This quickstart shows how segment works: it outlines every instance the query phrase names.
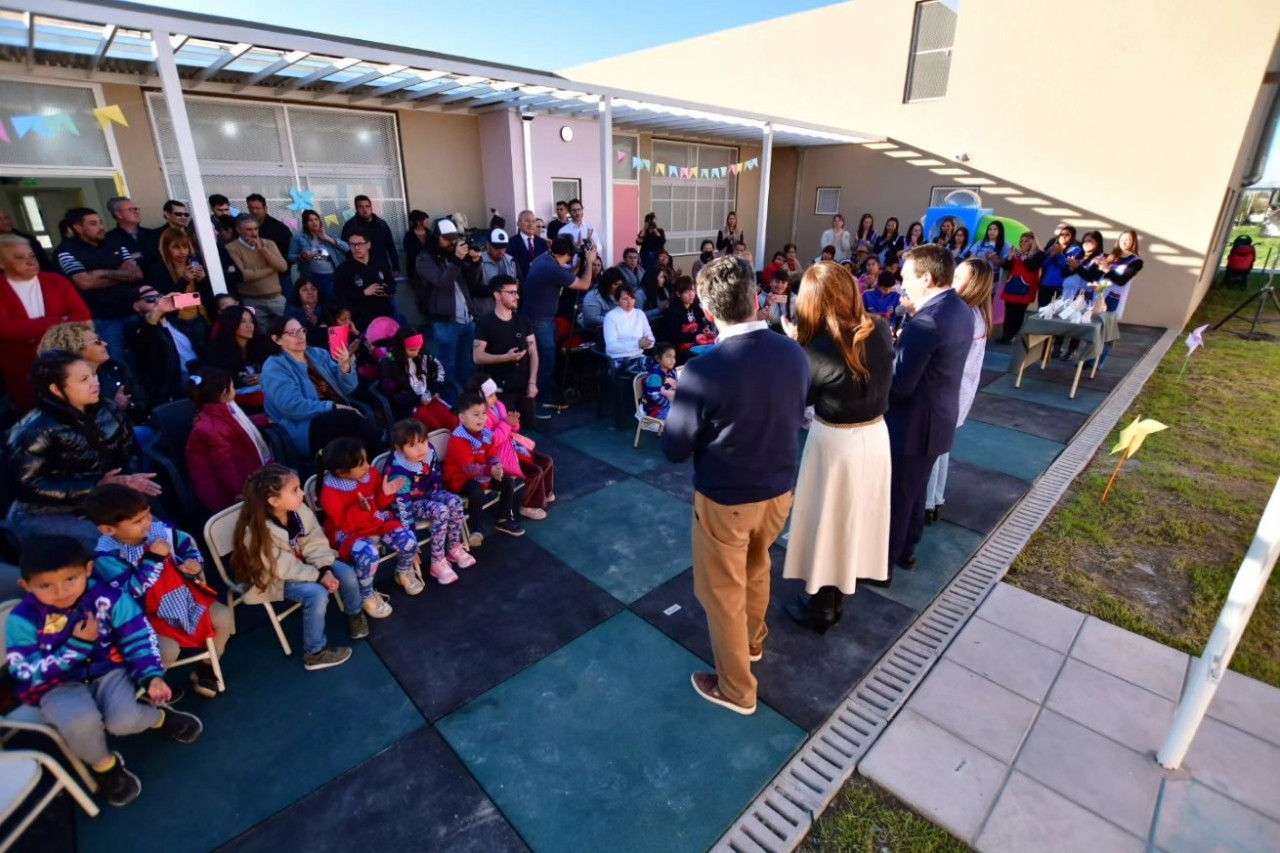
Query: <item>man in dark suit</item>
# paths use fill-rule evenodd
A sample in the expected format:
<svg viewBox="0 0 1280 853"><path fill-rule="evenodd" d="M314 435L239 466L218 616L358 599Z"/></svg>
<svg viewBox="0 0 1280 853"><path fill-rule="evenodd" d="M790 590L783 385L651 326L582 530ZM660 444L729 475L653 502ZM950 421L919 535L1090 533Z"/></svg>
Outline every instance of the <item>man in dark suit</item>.
<svg viewBox="0 0 1280 853"><path fill-rule="evenodd" d="M694 464L693 579L696 598L706 611L716 673L693 672L693 687L702 698L740 714L755 713L758 687L750 665L761 658L767 629L764 618L770 599L770 548L783 528L790 510L798 466L800 432L809 383L808 360L800 346L756 319L755 274L749 264L736 257L721 257L702 268L696 285L705 313L719 325L720 336L715 349L689 362L680 380L662 438L663 450L669 460L680 463L692 456Z"/></svg>
<svg viewBox="0 0 1280 853"><path fill-rule="evenodd" d="M901 272L914 315L906 324L897 342L889 411L885 417L890 436L892 462L889 549L888 558L890 582L895 565L907 569L915 568L915 548L923 533L925 491L932 466L939 455L951 451L958 420L960 385L975 326L971 309L951 287L955 264L948 250L935 245L923 245L906 253Z"/></svg>
<svg viewBox="0 0 1280 853"><path fill-rule="evenodd" d="M537 235L536 218L532 210L525 210L520 212L517 223L518 232L509 242L507 253L516 263L519 281L523 282L527 276L530 265L535 258L548 250L548 242Z"/></svg>

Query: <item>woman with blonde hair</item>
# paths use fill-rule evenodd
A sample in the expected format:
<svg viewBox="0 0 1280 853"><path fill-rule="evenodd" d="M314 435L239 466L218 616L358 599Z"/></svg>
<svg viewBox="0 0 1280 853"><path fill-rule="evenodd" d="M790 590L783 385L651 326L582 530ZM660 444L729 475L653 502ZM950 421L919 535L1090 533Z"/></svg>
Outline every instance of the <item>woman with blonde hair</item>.
<svg viewBox="0 0 1280 853"><path fill-rule="evenodd" d="M786 330L804 349L811 369L808 403L816 409L800 466L793 507L784 578L803 578L809 597L788 605L787 611L798 623L823 634L841 619L844 594L853 594L857 580L886 581L890 498L890 438L883 417L887 409L893 373L894 347L888 324L867 314L853 276L846 267L834 262L819 262L804 272L796 305L796 323L784 322Z"/></svg>
<svg viewBox="0 0 1280 853"><path fill-rule="evenodd" d="M972 257L958 263L952 285L959 296L972 309L974 316L974 336L965 363L960 389L957 428L964 424L979 387L988 334L993 320L991 307L994 284L994 273L987 262ZM925 494L925 524L939 520L943 503L949 464L950 453L945 453L936 458Z"/></svg>
<svg viewBox="0 0 1280 853"><path fill-rule="evenodd" d="M194 247L186 232L167 227L159 240L159 261L150 265L147 282L161 295L172 293L196 293L201 295L203 305L211 304L213 295L207 274L195 252ZM203 345L208 335L208 326L203 317L203 309L199 307L180 308L171 319L182 332L193 339L198 347Z"/></svg>

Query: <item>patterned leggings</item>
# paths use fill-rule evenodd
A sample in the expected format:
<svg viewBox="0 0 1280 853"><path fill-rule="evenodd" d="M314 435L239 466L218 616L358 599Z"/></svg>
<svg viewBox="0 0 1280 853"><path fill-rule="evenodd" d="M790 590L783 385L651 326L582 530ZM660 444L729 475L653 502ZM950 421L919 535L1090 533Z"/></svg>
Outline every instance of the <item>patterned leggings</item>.
<svg viewBox="0 0 1280 853"><path fill-rule="evenodd" d="M373 584L380 556L379 543L391 548L397 553L397 573L406 573L413 570L418 551L418 542L412 531L404 528L400 528L379 538L369 537L357 540L351 547L351 560L356 572L362 598L369 598L373 593Z"/></svg>
<svg viewBox="0 0 1280 853"><path fill-rule="evenodd" d="M407 506L414 518L420 520L428 520L432 521L430 549L432 562L442 561L446 559L446 554L462 542L463 523L465 515L462 500L459 496L443 490L437 490L428 497L411 503Z"/></svg>

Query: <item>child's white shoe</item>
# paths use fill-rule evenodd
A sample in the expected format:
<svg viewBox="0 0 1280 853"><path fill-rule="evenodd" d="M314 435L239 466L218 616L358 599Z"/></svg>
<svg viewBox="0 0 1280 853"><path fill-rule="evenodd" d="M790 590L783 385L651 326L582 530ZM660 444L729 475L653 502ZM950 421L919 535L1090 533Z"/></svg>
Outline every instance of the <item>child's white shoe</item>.
<svg viewBox="0 0 1280 853"><path fill-rule="evenodd" d="M546 518L547 514L545 510L539 508L529 507L520 507L519 514L523 517L533 520L542 520Z"/></svg>
<svg viewBox="0 0 1280 853"><path fill-rule="evenodd" d="M471 531L469 535L468 542L469 548L474 549L480 547L483 543L485 538L484 534L479 531Z"/></svg>
<svg viewBox="0 0 1280 853"><path fill-rule="evenodd" d="M424 590L425 585L421 575L420 569L416 564L413 569L407 572L397 572L396 577L396 582L402 586L407 594L413 596L420 594Z"/></svg>
<svg viewBox="0 0 1280 853"><path fill-rule="evenodd" d="M388 600L388 596L375 590L370 597L364 599L363 604L363 610L370 618L387 618L392 612L392 608Z"/></svg>
<svg viewBox="0 0 1280 853"><path fill-rule="evenodd" d="M430 568L430 574L442 585L448 585L458 580L458 576L446 560L433 561Z"/></svg>
<svg viewBox="0 0 1280 853"><path fill-rule="evenodd" d="M460 542L448 554L448 559L454 563L460 568L468 568L476 564L476 560Z"/></svg>

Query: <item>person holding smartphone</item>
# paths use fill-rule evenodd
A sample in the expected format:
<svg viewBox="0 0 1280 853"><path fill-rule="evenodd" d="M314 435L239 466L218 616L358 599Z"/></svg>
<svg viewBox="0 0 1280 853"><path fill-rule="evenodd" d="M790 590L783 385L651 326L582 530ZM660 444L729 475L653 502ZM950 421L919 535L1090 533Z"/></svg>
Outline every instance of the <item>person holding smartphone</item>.
<svg viewBox="0 0 1280 853"><path fill-rule="evenodd" d="M334 291L337 298L351 307L354 318L359 326L364 327L377 317L391 317L400 321L394 303L396 284L394 272L384 259L373 255L371 241L361 233L357 232L352 234L348 244L352 255L338 266L334 274Z"/></svg>
<svg viewBox="0 0 1280 853"><path fill-rule="evenodd" d="M126 338L126 346L132 354L138 369L138 378L153 406L185 397L190 365L198 359L197 347L190 337L168 318L179 311L174 299L184 295L171 293L163 295L150 285L144 285L138 289L134 309L141 321L129 329Z"/></svg>
<svg viewBox="0 0 1280 853"><path fill-rule="evenodd" d="M196 297L183 299L172 321L195 342L197 349L202 348L207 341L209 332L208 313L201 305L212 305L213 294L207 273L187 234L179 229L166 228L160 238L158 262L151 265L145 282L161 294L170 293Z"/></svg>

